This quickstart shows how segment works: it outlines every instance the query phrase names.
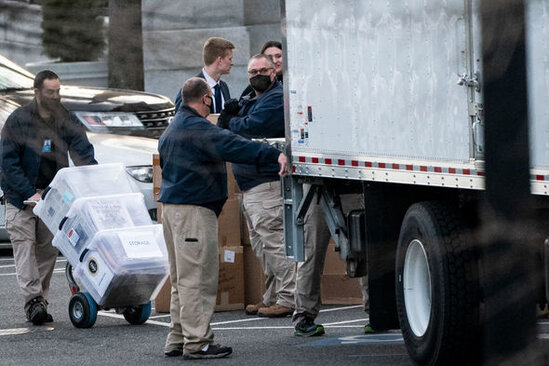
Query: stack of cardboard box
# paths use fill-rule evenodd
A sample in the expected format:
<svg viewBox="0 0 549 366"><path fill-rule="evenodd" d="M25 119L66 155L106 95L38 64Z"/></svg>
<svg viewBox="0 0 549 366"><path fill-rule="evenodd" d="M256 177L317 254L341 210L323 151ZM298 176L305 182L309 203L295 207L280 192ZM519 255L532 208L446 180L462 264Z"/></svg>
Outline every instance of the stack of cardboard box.
<svg viewBox="0 0 549 366"><path fill-rule="evenodd" d="M232 173L230 163L227 163L227 174L228 198L218 219L220 267L216 311L222 311L243 309L245 304L257 303L262 300L262 296L265 290L265 277L259 261L251 248L248 234L247 225L242 213L242 195ZM334 250L335 244L331 242L327 252L323 278L321 284L322 302L326 304L361 304L361 293L358 279L349 279L346 275L346 265ZM169 312L170 292L169 279L156 298L155 305L157 312ZM153 191L156 200L160 191L161 173L158 154L153 156ZM214 114L208 117L211 123L216 123L218 115ZM158 222L161 223L161 204L158 204Z"/></svg>

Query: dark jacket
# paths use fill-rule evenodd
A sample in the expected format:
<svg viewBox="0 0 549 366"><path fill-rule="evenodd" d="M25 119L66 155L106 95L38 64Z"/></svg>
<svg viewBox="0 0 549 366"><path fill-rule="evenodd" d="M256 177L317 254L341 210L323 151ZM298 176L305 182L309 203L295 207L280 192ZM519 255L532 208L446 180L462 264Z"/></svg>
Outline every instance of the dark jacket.
<svg viewBox="0 0 549 366"><path fill-rule="evenodd" d="M8 118L1 132L2 160L1 164L2 170L1 187L8 202L20 209L24 209L23 201L27 199L36 193L35 184L39 174L41 155L44 143L43 139L40 135L38 126L42 123L39 118L36 101L32 102L14 111ZM84 126L79 122L71 119L68 111L64 109L54 119L54 128L55 134L52 138L53 153L55 159L56 171L69 166L68 152L75 165L81 165L98 164L94 157L94 150L86 135Z"/></svg>
<svg viewBox="0 0 549 366"><path fill-rule="evenodd" d="M268 90L263 93L257 98L254 91L240 100L241 107L238 116L231 118L229 122L229 129L233 132L247 138L279 138L285 136L283 93L282 84L275 80ZM246 191L260 184L273 181L278 180L278 166L272 165L259 171L252 166L245 164L233 164L232 167L235 178L241 190Z"/></svg>
<svg viewBox="0 0 549 366"><path fill-rule="evenodd" d="M230 94L228 86L224 81L220 80L219 79L219 83L222 95L223 95L223 99L226 101L230 99ZM181 106L182 104L182 100L181 89L179 89L178 93L176 96L174 104L175 104L175 111L177 112ZM202 71L200 73L195 76L205 79L205 77ZM213 103L210 108L210 113L213 113Z"/></svg>
<svg viewBox="0 0 549 366"><path fill-rule="evenodd" d="M160 165L162 169L162 180L160 193L158 201L171 204L191 204L211 208L218 216L227 197L227 181L225 160L235 163L249 162L256 169L261 170L261 166L268 164L278 164L279 151L263 143L250 141L228 131L217 127L201 116L192 108L183 104L173 121L159 139Z"/></svg>

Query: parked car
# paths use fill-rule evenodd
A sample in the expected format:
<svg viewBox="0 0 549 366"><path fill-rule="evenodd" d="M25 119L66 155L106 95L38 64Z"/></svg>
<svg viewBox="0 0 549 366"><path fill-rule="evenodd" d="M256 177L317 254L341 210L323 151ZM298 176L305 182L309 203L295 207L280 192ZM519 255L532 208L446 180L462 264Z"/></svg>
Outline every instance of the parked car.
<svg viewBox="0 0 549 366"><path fill-rule="evenodd" d="M173 114L173 105L169 99L162 96L124 90L119 90L62 86L61 95L61 102L70 111L72 118L78 118L88 129L87 135L94 148L96 160L101 164L120 162L125 165L127 173L132 177L144 196L146 205L152 219L156 220L156 203L153 198L152 175L152 156L157 150L158 140L150 137L157 137L164 130ZM32 83L35 76L0 55L0 130L9 116L18 107L31 101L33 97ZM0 242L9 240L5 228L5 204L0 203ZM136 120L143 122L140 126L130 125L121 125L129 120L134 125ZM145 124L145 116L155 119L150 126ZM149 135L144 137L138 135Z"/></svg>
<svg viewBox="0 0 549 366"><path fill-rule="evenodd" d="M61 102L70 112L72 117L83 123L89 131L99 133L110 133L158 138L168 125L175 113L174 105L169 98L156 94L127 90L63 85L63 80L61 80ZM0 97L11 103L23 105L31 101L34 96L33 87L34 75L8 59L0 55Z"/></svg>

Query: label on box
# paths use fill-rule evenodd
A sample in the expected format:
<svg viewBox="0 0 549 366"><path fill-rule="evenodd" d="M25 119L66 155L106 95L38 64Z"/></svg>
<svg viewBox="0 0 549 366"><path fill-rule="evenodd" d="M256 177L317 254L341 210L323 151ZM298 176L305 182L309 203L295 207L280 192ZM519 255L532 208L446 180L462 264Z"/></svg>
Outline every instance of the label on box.
<svg viewBox="0 0 549 366"><path fill-rule="evenodd" d="M99 199L90 203L90 213L94 221L98 226L100 228L120 228L133 226L133 222L126 208L119 199Z"/></svg>
<svg viewBox="0 0 549 366"><path fill-rule="evenodd" d="M162 257L162 253L152 231L140 231L136 232L119 232L118 235L128 258L147 258Z"/></svg>
<svg viewBox="0 0 549 366"><path fill-rule="evenodd" d="M68 190L64 192L62 198L65 203L69 204L74 200L74 196L72 192Z"/></svg>
<svg viewBox="0 0 549 366"><path fill-rule="evenodd" d="M68 233L67 236L69 241L73 247L77 247L76 246L80 237L79 235L74 228L71 228Z"/></svg>
<svg viewBox="0 0 549 366"><path fill-rule="evenodd" d="M234 263L235 261L235 252L230 250L224 250L224 262L229 263Z"/></svg>
<svg viewBox="0 0 549 366"><path fill-rule="evenodd" d="M98 293L102 297L107 289L112 280L113 276L112 271L108 268L104 262L100 257L95 257L91 256L86 261L87 269L86 273L93 284Z"/></svg>

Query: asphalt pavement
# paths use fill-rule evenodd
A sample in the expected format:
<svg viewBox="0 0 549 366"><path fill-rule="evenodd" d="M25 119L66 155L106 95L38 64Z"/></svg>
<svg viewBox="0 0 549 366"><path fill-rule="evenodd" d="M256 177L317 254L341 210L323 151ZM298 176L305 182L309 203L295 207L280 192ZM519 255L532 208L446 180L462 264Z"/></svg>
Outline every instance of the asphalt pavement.
<svg viewBox="0 0 549 366"><path fill-rule="evenodd" d="M368 315L358 306L331 305L323 307L317 320L325 326L326 335L320 337L304 338L294 336L290 318L271 319L245 315L244 310L215 313L212 323L216 342L233 347L233 353L229 358L204 361L185 361L181 358L163 358L163 347L169 324L169 315L156 313L154 309L148 321L143 325L135 326L126 322L123 316L112 311L100 311L95 325L89 329L78 329L73 326L68 315L70 292L64 272L66 261L62 256L58 258L52 281L49 310L53 314L54 322L37 327L25 321L22 299L16 281L13 259L8 253L0 252L0 365L170 365L182 362L204 362L214 365L337 365L387 365L396 366L413 365L406 352L400 332L396 330L381 334L365 335L362 328L368 321ZM541 321L540 326L540 338L549 339L549 321Z"/></svg>

